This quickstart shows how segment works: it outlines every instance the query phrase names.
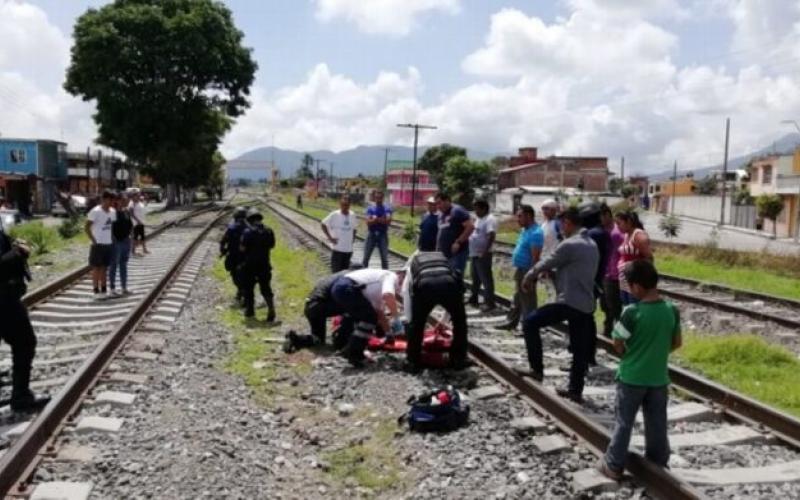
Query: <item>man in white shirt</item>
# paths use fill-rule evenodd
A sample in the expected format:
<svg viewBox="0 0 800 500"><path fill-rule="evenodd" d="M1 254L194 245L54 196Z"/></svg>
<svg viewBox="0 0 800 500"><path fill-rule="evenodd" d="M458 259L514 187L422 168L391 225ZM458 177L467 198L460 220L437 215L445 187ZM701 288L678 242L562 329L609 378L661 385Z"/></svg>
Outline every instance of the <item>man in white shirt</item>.
<svg viewBox="0 0 800 500"><path fill-rule="evenodd" d="M544 240L541 255L541 260L552 254L555 249L563 239L559 222L557 215L560 209L559 203L554 199L548 199L541 205L541 210L544 220L541 225ZM557 295L552 273L545 273L539 278L539 282L543 285L546 297L546 303L555 302Z"/></svg>
<svg viewBox="0 0 800 500"><path fill-rule="evenodd" d="M397 299L398 277L395 272L379 269L363 269L350 272L338 278L331 287L331 297L346 316L341 326L340 334L347 335L352 331L346 350L347 357L352 365L359 367L364 363L364 352L369 338L377 327L387 334L401 333L403 329L402 322L399 317Z"/></svg>
<svg viewBox="0 0 800 500"><path fill-rule="evenodd" d="M332 245L331 264L331 272L336 273L342 270L349 268L353 250L353 243L356 231L357 220L354 214L350 210L350 197L346 194L340 198L340 209L331 212L322 220L321 227L326 236Z"/></svg>
<svg viewBox="0 0 800 500"><path fill-rule="evenodd" d="M107 294L106 281L106 273L112 257L112 225L116 220L116 211L110 207L115 195L111 192L106 190L102 195L100 204L94 207L87 215L85 230L91 242L89 257L89 264L91 268L93 290L96 297Z"/></svg>
<svg viewBox="0 0 800 500"><path fill-rule="evenodd" d="M476 219L474 224L475 228L469 238L469 252L472 274L472 284L470 297L468 303L474 307L478 307L478 298L482 286L484 294L484 304L482 308L482 312L488 312L496 308L494 297L494 283L492 267L493 259L492 249L497 230L497 222L495 218L489 211L489 204L484 200L477 200L474 204Z"/></svg>
<svg viewBox="0 0 800 500"><path fill-rule="evenodd" d="M132 188L131 192L131 201L127 207L130 212L134 223L133 232L133 243L131 251L132 255L136 255L136 249L137 245L141 245L144 254L150 254L146 246L145 223L145 217L146 211L145 206L141 199L141 194L138 188Z"/></svg>

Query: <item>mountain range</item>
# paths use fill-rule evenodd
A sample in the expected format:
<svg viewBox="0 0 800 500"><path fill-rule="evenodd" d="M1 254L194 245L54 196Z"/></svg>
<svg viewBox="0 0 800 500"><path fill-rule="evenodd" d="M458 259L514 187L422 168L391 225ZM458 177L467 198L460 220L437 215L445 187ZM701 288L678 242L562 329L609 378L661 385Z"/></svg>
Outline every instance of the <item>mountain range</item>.
<svg viewBox="0 0 800 500"><path fill-rule="evenodd" d="M227 167L229 178L257 180L270 177L270 166L273 159L284 179L293 176L301 164L302 158L306 153L317 159L323 160L320 164L320 169L330 170L330 162L333 162L333 175L351 177L361 174L368 176L382 173L387 147L389 148L388 160L403 160L412 161L414 148L401 146L358 146L358 147L336 153L328 150L320 150L303 152L270 147L261 147L248 152L228 162ZM741 168L754 158L773 153L789 153L800 144L800 134L792 133L784 136L770 145L745 155L728 159L728 170ZM721 169L721 164L678 169L679 177L691 173L699 180L714 171ZM472 160L487 161L498 154L475 150L468 150L468 155ZM665 170L646 175L653 181L669 179L672 175L672 170ZM420 147L417 153L421 157L428 147Z"/></svg>
<svg viewBox="0 0 800 500"><path fill-rule="evenodd" d="M315 159L323 160L320 164L320 168L329 171L331 162L333 162L334 176L354 177L360 174L367 176L382 174L387 147L389 147L388 160L404 160L411 161L413 157L413 148L401 146L359 146L358 147L336 153L328 150L304 151L303 152L270 147L262 147L248 152L228 162L226 166L230 179L244 178L253 180L269 178L270 163L273 159L283 178L292 177L300 166L303 156L307 153ZM471 159L479 161L489 160L496 155L481 151L468 150L468 155ZM428 147L419 147L418 152L419 158L427 151Z"/></svg>

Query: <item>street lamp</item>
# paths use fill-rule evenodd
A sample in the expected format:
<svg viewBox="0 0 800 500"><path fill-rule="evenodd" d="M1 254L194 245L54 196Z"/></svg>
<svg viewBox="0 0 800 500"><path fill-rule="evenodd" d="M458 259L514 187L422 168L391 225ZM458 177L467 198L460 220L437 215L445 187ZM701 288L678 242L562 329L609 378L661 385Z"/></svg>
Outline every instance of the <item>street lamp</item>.
<svg viewBox="0 0 800 500"><path fill-rule="evenodd" d="M412 194L410 211L412 219L414 216L417 178L416 180L417 161L418 141L419 129L437 129L437 127L433 126L407 123L409 124L398 124L397 127L404 128L413 128L414 130L413 168L412 171Z"/></svg>

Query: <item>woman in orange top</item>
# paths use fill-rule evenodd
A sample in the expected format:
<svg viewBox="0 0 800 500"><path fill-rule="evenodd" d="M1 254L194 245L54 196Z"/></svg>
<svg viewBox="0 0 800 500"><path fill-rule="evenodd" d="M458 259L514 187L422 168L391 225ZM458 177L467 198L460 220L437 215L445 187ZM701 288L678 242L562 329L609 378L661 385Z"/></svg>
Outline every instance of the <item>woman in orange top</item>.
<svg viewBox="0 0 800 500"><path fill-rule="evenodd" d="M649 238L643 227L635 210L627 210L616 215L616 222L619 229L624 234L624 239L622 244L619 248L619 258L618 267L620 279L620 296L623 306L638 302L630 293L630 287L625 279L623 271L628 263L637 260L644 260L653 261L653 256Z"/></svg>

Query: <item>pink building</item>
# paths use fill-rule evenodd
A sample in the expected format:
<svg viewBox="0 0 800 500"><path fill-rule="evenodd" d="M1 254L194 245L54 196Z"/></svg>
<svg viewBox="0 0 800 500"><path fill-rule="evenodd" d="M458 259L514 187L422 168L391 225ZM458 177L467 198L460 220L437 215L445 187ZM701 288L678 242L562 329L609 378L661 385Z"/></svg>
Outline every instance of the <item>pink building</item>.
<svg viewBox="0 0 800 500"><path fill-rule="evenodd" d="M412 198L412 176L413 170L402 168L391 170L387 173L387 186L388 202L393 206L410 206ZM415 206L420 207L425 206L425 200L430 196L434 195L438 190L437 184L431 182L428 172L423 170L417 170L416 197Z"/></svg>

